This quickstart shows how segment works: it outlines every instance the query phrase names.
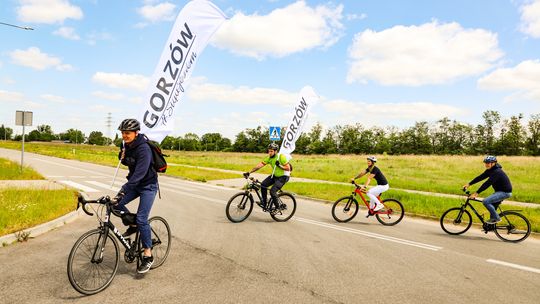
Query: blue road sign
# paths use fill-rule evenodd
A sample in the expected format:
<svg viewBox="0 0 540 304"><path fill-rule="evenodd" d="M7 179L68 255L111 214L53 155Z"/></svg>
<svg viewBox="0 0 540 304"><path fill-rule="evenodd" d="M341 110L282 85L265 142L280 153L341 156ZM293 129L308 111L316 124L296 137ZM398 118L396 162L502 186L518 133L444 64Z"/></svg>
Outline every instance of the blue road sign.
<svg viewBox="0 0 540 304"><path fill-rule="evenodd" d="M281 128L279 127L269 127L269 137L271 141L278 141L282 138L280 136L281 132Z"/></svg>

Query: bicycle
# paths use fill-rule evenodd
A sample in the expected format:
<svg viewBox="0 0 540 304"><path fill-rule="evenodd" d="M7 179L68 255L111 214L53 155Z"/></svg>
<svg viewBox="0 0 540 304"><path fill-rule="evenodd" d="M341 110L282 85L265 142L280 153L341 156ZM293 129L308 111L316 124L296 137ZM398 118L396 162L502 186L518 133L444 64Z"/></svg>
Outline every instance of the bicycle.
<svg viewBox="0 0 540 304"><path fill-rule="evenodd" d="M459 207L452 208L444 212L440 219L441 228L447 233L451 235L459 235L465 233L472 225L472 218L471 213L467 210L467 206L471 208L481 222L483 231L487 234L490 231L494 231L498 238L504 241L517 243L526 239L531 234L531 226L529 220L518 211L522 210L509 210L503 211L500 207L502 201L492 205L501 212L499 214L501 222L495 224L487 223L470 202L471 201L483 202L482 200L469 198L471 192L462 189L467 196L466 201Z"/></svg>
<svg viewBox="0 0 540 304"><path fill-rule="evenodd" d="M88 200L83 193L79 193L77 207L81 207L84 212L90 216L95 215L87 209L87 204L99 204L98 210L94 211L99 222L99 227L83 234L75 243L68 257L67 272L70 283L74 289L82 294L91 295L102 291L110 285L115 276L118 269L120 254L118 240L125 248L124 257L125 262L132 263L136 260L139 268L144 250L141 243L139 231L136 232L134 242L128 237L124 237L110 220L110 214L121 217L124 224L135 224L135 214L129 213L121 213L113 209L113 202L108 195L95 200ZM166 220L159 216L155 216L148 219L151 228L153 264L151 269L155 269L164 263L170 251L171 234L169 226ZM103 218L99 215L105 212Z"/></svg>
<svg viewBox="0 0 540 304"><path fill-rule="evenodd" d="M275 208L273 198L269 199L266 205L262 205L262 197L260 193L260 190L262 186L260 182L252 177L249 177L245 191L236 194L231 197L226 206L226 215L229 220L234 223L238 223L243 221L249 217L253 209L254 199L252 192L255 192L258 198L257 205L262 208L263 212L269 212L271 217L278 222L284 222L289 220L294 214L296 210L296 201L294 197L291 193L284 192L280 190L277 195L279 202L279 208Z"/></svg>
<svg viewBox="0 0 540 304"><path fill-rule="evenodd" d="M365 199L362 187L352 180L351 184L355 185L355 189L351 195L340 198L332 205L332 217L338 222L349 222L356 216L359 210L359 204L356 196L358 195L367 207L368 211L367 218L374 215L381 224L387 226L392 226L397 224L404 218L404 209L402 203L397 200L392 198L381 200L380 196L378 197L379 201L386 207L383 209L375 212L370 206L369 202Z"/></svg>

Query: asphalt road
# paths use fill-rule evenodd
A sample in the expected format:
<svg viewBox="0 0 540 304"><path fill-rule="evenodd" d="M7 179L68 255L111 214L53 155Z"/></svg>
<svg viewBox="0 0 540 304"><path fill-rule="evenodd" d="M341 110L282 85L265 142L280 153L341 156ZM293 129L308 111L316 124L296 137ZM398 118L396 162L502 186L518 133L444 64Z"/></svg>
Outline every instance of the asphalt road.
<svg viewBox="0 0 540 304"><path fill-rule="evenodd" d="M173 236L171 253L164 265L142 276L136 275L135 265L121 262L118 274L108 289L94 296L83 297L70 286L66 272L66 263L71 248L80 235L97 226L97 219L84 215L74 222L23 243L0 248L1 277L0 303L206 303L488 303L498 302L519 303L538 303L540 296L540 240L531 237L520 244L503 243L492 234L485 235L475 226L463 236L449 236L442 231L437 222L406 217L395 227L382 226L373 218L366 219L361 213L348 224L336 223L332 218L329 205L298 198L297 213L288 223L276 223L266 213L254 212L244 223L234 224L227 220L224 210L226 202L237 190L161 176L160 180L162 200L156 199L151 215L162 215L170 224ZM109 189L115 168L25 153L25 162L50 179L82 188L93 198L106 194L112 195L116 192ZM0 156L20 161L20 152L0 148ZM121 170L117 179L123 181L127 171Z"/></svg>

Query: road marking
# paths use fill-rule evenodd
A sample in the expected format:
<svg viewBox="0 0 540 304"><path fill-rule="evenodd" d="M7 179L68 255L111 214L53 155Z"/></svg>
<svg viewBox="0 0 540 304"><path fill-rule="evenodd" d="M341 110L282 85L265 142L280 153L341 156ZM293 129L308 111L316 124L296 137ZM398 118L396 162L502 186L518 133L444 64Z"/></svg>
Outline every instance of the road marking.
<svg viewBox="0 0 540 304"><path fill-rule="evenodd" d="M170 187L174 189L179 188L183 190L187 190L195 192L212 191L216 191L218 190L212 189L203 189L196 187L191 186L183 184L184 183L178 183L174 184L159 182L160 187L161 186Z"/></svg>
<svg viewBox="0 0 540 304"><path fill-rule="evenodd" d="M442 247L417 242L393 237L365 231L325 223L303 218L296 217L295 220L305 223L315 225L340 231L342 231L374 238L384 240L401 244L430 250L435 251L441 250Z"/></svg>
<svg viewBox="0 0 540 304"><path fill-rule="evenodd" d="M526 266L524 266L517 264L501 261L493 259L488 259L487 262L492 263L517 269L531 272L538 273L540 274L540 269Z"/></svg>
<svg viewBox="0 0 540 304"><path fill-rule="evenodd" d="M187 181L181 181L184 183L192 184L192 185L204 188L205 189L209 188L208 187L220 190L226 190L233 191L237 192L239 190L227 187L214 185L207 183L202 183Z"/></svg>
<svg viewBox="0 0 540 304"><path fill-rule="evenodd" d="M78 183L67 180L59 180L58 182L86 192L100 192L100 191L86 186Z"/></svg>
<svg viewBox="0 0 540 304"><path fill-rule="evenodd" d="M52 161L50 161L34 157L33 159L39 161L51 164L58 166L62 166L65 167L82 171L87 172L94 174L96 174L96 171L94 170L88 170L73 166L62 164L57 161L56 162ZM104 176L106 175L102 175L100 176Z"/></svg>
<svg viewBox="0 0 540 304"><path fill-rule="evenodd" d="M216 203L222 204L226 204L226 202L222 200L219 199L209 198L205 196L195 194L178 190L170 189L165 189L165 190L179 194L185 195L188 196L205 200Z"/></svg>
<svg viewBox="0 0 540 304"><path fill-rule="evenodd" d="M118 191L121 189L118 187L114 187L113 185L112 189L110 184L105 184L100 182L94 181L85 181L88 183L98 187L113 191Z"/></svg>

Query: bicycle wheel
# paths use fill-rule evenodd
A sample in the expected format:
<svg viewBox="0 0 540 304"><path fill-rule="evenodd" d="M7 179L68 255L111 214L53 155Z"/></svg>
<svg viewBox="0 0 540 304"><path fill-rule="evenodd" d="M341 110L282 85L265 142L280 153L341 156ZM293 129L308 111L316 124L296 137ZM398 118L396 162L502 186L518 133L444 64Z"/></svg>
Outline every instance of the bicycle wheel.
<svg viewBox="0 0 540 304"><path fill-rule="evenodd" d="M244 192L242 192L234 195L229 201L226 206L226 215L229 220L234 223L238 223L243 221L248 218L253 208L253 200L252 196Z"/></svg>
<svg viewBox="0 0 540 304"><path fill-rule="evenodd" d="M347 222L353 219L357 214L359 210L359 206L357 201L351 196L347 196L339 199L333 204L332 209L332 215L334 219L338 222Z"/></svg>
<svg viewBox="0 0 540 304"><path fill-rule="evenodd" d="M453 235L458 235L463 233L467 231L471 227L472 223L472 218L470 212L466 210L459 207L455 207L457 208L452 208L448 210L441 216L440 223L442 229L447 233Z"/></svg>
<svg viewBox="0 0 540 304"><path fill-rule="evenodd" d="M74 289L83 294L90 295L100 292L108 287L112 281L118 269L120 254L117 242L110 234L104 235L101 229L94 229L82 235L75 243L68 257L67 272L69 280Z"/></svg>
<svg viewBox="0 0 540 304"><path fill-rule="evenodd" d="M149 224L151 228L152 248L152 255L154 259L154 262L150 269L155 269L163 264L168 256L170 250L171 236L170 228L166 220L159 216L155 216L149 219Z"/></svg>
<svg viewBox="0 0 540 304"><path fill-rule="evenodd" d="M531 227L530 223L526 217L521 214L517 212L511 211L505 211L500 214L501 222L496 224L495 234L503 241L512 242L516 243L524 240L530 235L531 231Z"/></svg>
<svg viewBox="0 0 540 304"><path fill-rule="evenodd" d="M296 210L296 201L293 195L285 192L278 193L279 206L279 210L270 213L271 217L278 222L284 222L289 220L294 214Z"/></svg>
<svg viewBox="0 0 540 304"><path fill-rule="evenodd" d="M404 209L402 203L395 199L386 199L381 202L386 207L381 213L377 213L376 216L377 220L382 224L388 226L396 225L403 219L404 215Z"/></svg>

